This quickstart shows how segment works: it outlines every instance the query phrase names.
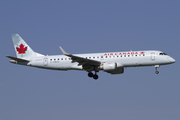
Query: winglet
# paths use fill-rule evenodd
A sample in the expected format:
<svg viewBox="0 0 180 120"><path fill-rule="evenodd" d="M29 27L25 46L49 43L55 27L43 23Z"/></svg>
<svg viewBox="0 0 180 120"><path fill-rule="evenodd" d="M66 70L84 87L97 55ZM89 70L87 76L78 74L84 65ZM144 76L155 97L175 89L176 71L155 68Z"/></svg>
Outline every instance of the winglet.
<svg viewBox="0 0 180 120"><path fill-rule="evenodd" d="M63 48L59 46L59 47L64 55L71 55L69 53L65 52Z"/></svg>

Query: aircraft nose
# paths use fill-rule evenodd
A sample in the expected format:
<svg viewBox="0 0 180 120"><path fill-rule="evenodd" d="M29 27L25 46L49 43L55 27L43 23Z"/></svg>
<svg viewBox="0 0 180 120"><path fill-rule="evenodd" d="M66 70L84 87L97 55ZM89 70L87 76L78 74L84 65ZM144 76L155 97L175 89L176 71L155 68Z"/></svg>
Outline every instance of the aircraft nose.
<svg viewBox="0 0 180 120"><path fill-rule="evenodd" d="M169 59L171 63L175 63L177 61L171 57Z"/></svg>

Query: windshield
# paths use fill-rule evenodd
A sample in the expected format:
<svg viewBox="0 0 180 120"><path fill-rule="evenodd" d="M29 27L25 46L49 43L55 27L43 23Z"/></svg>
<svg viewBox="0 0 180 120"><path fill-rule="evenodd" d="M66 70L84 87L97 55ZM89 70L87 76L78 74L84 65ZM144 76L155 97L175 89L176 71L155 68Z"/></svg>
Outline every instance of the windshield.
<svg viewBox="0 0 180 120"><path fill-rule="evenodd" d="M159 55L168 55L165 53L159 53Z"/></svg>

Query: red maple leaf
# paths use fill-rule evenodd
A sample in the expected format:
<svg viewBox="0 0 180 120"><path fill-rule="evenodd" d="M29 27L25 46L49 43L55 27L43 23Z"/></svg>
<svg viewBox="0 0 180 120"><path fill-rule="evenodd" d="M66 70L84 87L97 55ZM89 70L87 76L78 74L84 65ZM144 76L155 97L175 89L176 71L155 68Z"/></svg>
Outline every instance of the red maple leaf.
<svg viewBox="0 0 180 120"><path fill-rule="evenodd" d="M25 54L25 51L27 51L27 47L23 47L25 46L22 44L20 44L18 48L17 46L16 49L18 52L18 54Z"/></svg>

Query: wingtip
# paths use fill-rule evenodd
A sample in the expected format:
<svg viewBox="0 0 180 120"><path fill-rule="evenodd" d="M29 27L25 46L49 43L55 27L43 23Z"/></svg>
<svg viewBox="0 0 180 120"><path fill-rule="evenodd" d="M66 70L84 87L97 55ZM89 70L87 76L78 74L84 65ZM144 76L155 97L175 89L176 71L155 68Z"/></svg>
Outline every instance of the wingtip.
<svg viewBox="0 0 180 120"><path fill-rule="evenodd" d="M8 58L10 57L8 56L4 56Z"/></svg>
<svg viewBox="0 0 180 120"><path fill-rule="evenodd" d="M61 46L58 47L62 50L61 51L63 50Z"/></svg>
<svg viewBox="0 0 180 120"><path fill-rule="evenodd" d="M64 55L67 55L69 53L65 52L65 51L60 45L59 47Z"/></svg>
<svg viewBox="0 0 180 120"><path fill-rule="evenodd" d="M11 36L16 36L20 34L18 34L11 34Z"/></svg>

